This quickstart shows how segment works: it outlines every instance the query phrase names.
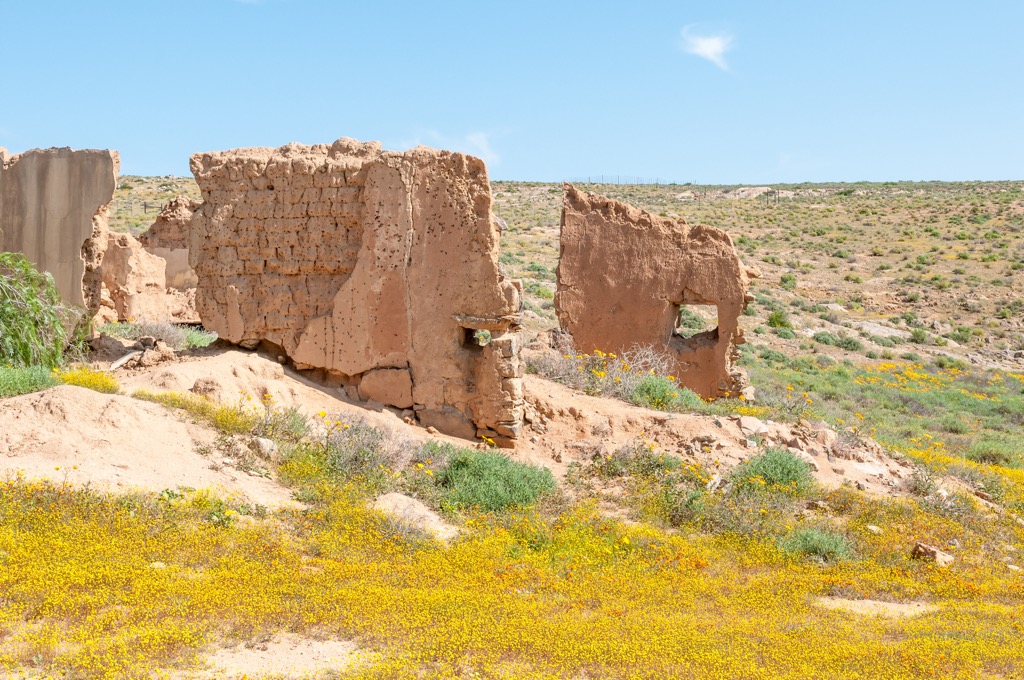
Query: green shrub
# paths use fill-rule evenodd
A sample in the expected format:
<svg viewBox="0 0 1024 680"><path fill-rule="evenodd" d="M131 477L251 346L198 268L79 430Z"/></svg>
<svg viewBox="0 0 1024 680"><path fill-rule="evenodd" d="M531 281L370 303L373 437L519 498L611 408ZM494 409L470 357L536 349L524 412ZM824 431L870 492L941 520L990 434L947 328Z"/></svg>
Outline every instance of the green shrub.
<svg viewBox="0 0 1024 680"><path fill-rule="evenodd" d="M555 492L555 482L549 470L516 462L501 453L457 450L438 476L439 483L446 491L442 503L443 507L453 509L478 508L484 511L498 511L511 507L524 507L535 503L541 496Z"/></svg>
<svg viewBox="0 0 1024 680"><path fill-rule="evenodd" d="M679 328L701 331L706 329L707 323L703 318L689 310L685 305L680 308L679 320L677 324Z"/></svg>
<svg viewBox="0 0 1024 680"><path fill-rule="evenodd" d="M40 273L21 253L0 253L0 364L16 367L41 366L52 368L61 364L68 337L68 330L77 315L73 308L63 302L49 273Z"/></svg>
<svg viewBox="0 0 1024 680"><path fill-rule="evenodd" d="M778 544L781 549L787 552L803 556L816 557L826 562L847 559L853 555L846 537L842 535L808 527L796 530L787 536L779 540Z"/></svg>
<svg viewBox="0 0 1024 680"><path fill-rule="evenodd" d="M965 453L965 458L980 463L1007 467L1012 466L1017 466L1020 462L1019 447L1007 441L986 437L975 441Z"/></svg>
<svg viewBox="0 0 1024 680"><path fill-rule="evenodd" d="M706 508L707 493L700 489L691 489L669 486L662 490L661 504L665 519L671 526L678 527L698 521L702 516Z"/></svg>
<svg viewBox="0 0 1024 680"><path fill-rule="evenodd" d="M787 356L779 351L767 348L764 348L759 352L758 357L770 364L777 363L785 364L787 361Z"/></svg>
<svg viewBox="0 0 1024 680"><path fill-rule="evenodd" d="M793 339L796 337L794 332L789 328L781 327L779 328L774 328L772 332L777 336L783 339Z"/></svg>
<svg viewBox="0 0 1024 680"><path fill-rule="evenodd" d="M783 492L798 495L808 492L813 488L814 482L809 465L785 449L770 447L765 452L746 461L736 468L732 474L737 490L757 490L764 489L775 492Z"/></svg>
<svg viewBox="0 0 1024 680"><path fill-rule="evenodd" d="M646 377L636 386L630 400L637 405L663 410L671 406L678 393L678 388L675 383L662 376L653 375Z"/></svg>
<svg viewBox="0 0 1024 680"><path fill-rule="evenodd" d="M60 384L53 372L44 366L33 366L29 367L0 367L0 397L6 397L35 392Z"/></svg>
<svg viewBox="0 0 1024 680"><path fill-rule="evenodd" d="M912 343L919 344L923 344L927 343L929 337L927 333L924 329L920 328L914 328L911 333L910 340Z"/></svg>
<svg viewBox="0 0 1024 680"><path fill-rule="evenodd" d="M181 350L205 347L217 339L216 333L206 331L202 326L184 325L140 321L134 322L106 323L97 330L101 333L127 340L137 340L142 337L147 336L161 340L176 350Z"/></svg>
<svg viewBox="0 0 1024 680"><path fill-rule="evenodd" d="M817 342L825 345L834 346L838 344L838 338L832 334L824 331L820 331L813 334L813 339Z"/></svg>
<svg viewBox="0 0 1024 680"><path fill-rule="evenodd" d="M842 349L849 351L863 351L863 344L858 339L848 336L840 336L836 344Z"/></svg>
<svg viewBox="0 0 1024 680"><path fill-rule="evenodd" d="M769 327L776 328L792 328L792 324L789 319L788 315L785 310L778 309L771 312L768 317L766 322Z"/></svg>
<svg viewBox="0 0 1024 680"><path fill-rule="evenodd" d="M796 275L791 273L786 273L781 276L780 282L783 289L791 291L795 289L797 281Z"/></svg>

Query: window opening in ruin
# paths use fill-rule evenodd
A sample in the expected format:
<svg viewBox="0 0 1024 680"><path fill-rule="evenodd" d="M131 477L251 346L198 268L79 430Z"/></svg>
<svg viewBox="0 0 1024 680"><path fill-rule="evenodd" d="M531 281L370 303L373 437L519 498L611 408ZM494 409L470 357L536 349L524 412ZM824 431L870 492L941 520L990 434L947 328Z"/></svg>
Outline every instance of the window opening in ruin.
<svg viewBox="0 0 1024 680"><path fill-rule="evenodd" d="M485 329L463 328L463 334L462 345L470 349L479 350L491 343L492 336L490 331Z"/></svg>
<svg viewBox="0 0 1024 680"><path fill-rule="evenodd" d="M708 305L686 304L679 307L673 334L685 340L695 339L699 337L717 340L718 336L718 307L714 305Z"/></svg>

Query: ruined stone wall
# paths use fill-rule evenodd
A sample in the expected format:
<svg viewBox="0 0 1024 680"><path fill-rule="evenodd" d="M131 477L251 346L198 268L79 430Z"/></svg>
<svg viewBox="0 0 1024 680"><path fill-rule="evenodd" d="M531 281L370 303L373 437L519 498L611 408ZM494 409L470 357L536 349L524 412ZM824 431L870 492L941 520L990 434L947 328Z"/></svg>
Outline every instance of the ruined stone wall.
<svg viewBox="0 0 1024 680"><path fill-rule="evenodd" d="M65 301L95 312L100 306L102 287L101 260L107 245L107 207L112 199L119 170L119 156L115 150L73 150L69 148L52 148L44 150L35 149L12 157L0 148L0 251L21 252L41 270L49 272Z"/></svg>
<svg viewBox="0 0 1024 680"><path fill-rule="evenodd" d="M332 144L241 149L193 155L191 166L205 201L192 215L189 258L198 278L197 307L204 324L229 341L252 347L265 340L281 348L299 368L320 368L359 388L359 395L399 407L413 407L420 422L467 438L483 434L507 445L519 433L523 404L518 338L520 294L516 283L505 280L498 266L498 232L491 213L490 187L483 162L470 156L420 147L404 153L383 151L379 144L340 139Z"/></svg>
<svg viewBox="0 0 1024 680"><path fill-rule="evenodd" d="M147 251L165 260L165 277L167 286L180 290L195 288L197 279L189 263L189 236L191 228L192 213L199 207L200 202L185 196L176 196L163 208L147 231L139 235L139 241Z"/></svg>
<svg viewBox="0 0 1024 680"><path fill-rule="evenodd" d="M103 289L100 309L94 317L97 324L115 321L198 323L199 319L194 307L194 291L183 291L167 287L165 274L166 260L147 251L137 239L126 233L110 233L101 266Z"/></svg>
<svg viewBox="0 0 1024 680"><path fill-rule="evenodd" d="M738 393L747 383L744 373L732 365L736 345L744 342L737 321L747 302L748 275L727 233L705 225L690 226L682 219L663 218L620 202L566 185L561 224L561 236L555 307L561 327L570 333L577 348L588 353L597 350L619 352L637 345L647 345L670 354L676 362L675 375L682 384L706 398ZM718 328L684 339L675 333L681 305L717 305Z"/></svg>

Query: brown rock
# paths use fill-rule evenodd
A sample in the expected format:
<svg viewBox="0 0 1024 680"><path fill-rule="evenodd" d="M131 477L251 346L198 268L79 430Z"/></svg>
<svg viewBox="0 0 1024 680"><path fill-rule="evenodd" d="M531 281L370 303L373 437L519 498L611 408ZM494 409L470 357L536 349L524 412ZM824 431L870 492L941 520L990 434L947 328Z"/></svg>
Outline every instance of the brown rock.
<svg viewBox="0 0 1024 680"><path fill-rule="evenodd" d="M951 565L955 560L954 556L930 545L919 542L914 546L911 554L913 558L931 561L935 562L937 566L944 567Z"/></svg>
<svg viewBox="0 0 1024 680"><path fill-rule="evenodd" d="M226 340L243 345L266 340L281 348L298 368L320 368L345 381L395 366L407 366L421 422L472 438L478 427L516 433L523 416L522 366L518 336L520 297L518 285L505 279L498 266L498 232L491 214L490 188L483 162L470 156L420 147L404 153L382 151L380 144L341 139L331 144L242 149L194 155L190 161L205 202L192 214L189 253L198 281L196 304L205 325ZM400 404L409 403L402 391Z"/></svg>
<svg viewBox="0 0 1024 680"><path fill-rule="evenodd" d="M223 394L223 387L219 381L213 378L200 378L195 381L193 386L189 391L196 395L203 396L215 401L220 401Z"/></svg>
<svg viewBox="0 0 1024 680"><path fill-rule="evenodd" d="M358 388L359 398L365 401L372 400L399 408L406 409L411 408L413 404L412 391L412 379L407 369L377 369L364 374Z"/></svg>
<svg viewBox="0 0 1024 680"><path fill-rule="evenodd" d="M33 149L14 157L0 150L0 252L21 252L41 271L50 272L64 301L95 313L100 308L102 292L101 260L107 245L107 222L108 206L112 200L119 170L119 156L115 150L74 150L66 148Z"/></svg>
<svg viewBox="0 0 1024 680"><path fill-rule="evenodd" d="M752 416L740 416L738 422L741 431L747 435L762 435L767 434L769 430L765 423L758 419Z"/></svg>
<svg viewBox="0 0 1024 680"><path fill-rule="evenodd" d="M576 348L587 353L596 350L620 352L638 344L671 354L676 363L674 372L680 383L707 398L740 393L746 385L745 374L733 366L736 344L743 342L737 319L746 304L747 274L727 233L704 225L689 226L684 220L664 218L605 197L576 190L566 184L561 224L561 250L555 306L561 327L572 335ZM718 328L685 339L675 332L681 305L715 305L718 310Z"/></svg>

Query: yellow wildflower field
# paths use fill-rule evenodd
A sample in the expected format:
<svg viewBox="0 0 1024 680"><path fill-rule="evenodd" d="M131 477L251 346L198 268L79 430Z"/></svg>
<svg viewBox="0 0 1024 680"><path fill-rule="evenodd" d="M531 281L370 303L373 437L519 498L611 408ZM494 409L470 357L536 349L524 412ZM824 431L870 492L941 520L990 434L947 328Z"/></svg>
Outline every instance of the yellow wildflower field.
<svg viewBox="0 0 1024 680"><path fill-rule="evenodd" d="M603 517L585 503L548 518L534 511L466 516L467 533L449 547L399 531L384 516L366 508L357 485L320 488L324 502L304 512L283 513L266 519L218 523L207 521L209 495L114 496L16 479L0 483L0 666L8 673L30 670L45 677L140 678L189 667L206 646L280 630L354 640L366 654L341 677L366 678L820 678L1021 677L1024 671L1024 580L997 561L963 559L947 570L909 559L908 537L942 542L974 534L962 523L922 511L913 501L874 502L847 491L832 499L848 518L848 532L858 537L857 558L825 565L792 557L761 536L682 534L643 524L628 525ZM912 619L890 620L815 607L814 599L825 595L934 603L939 609ZM991 533L1024 550L1024 528L997 518ZM881 537L862 530L870 522L888 527Z"/></svg>

